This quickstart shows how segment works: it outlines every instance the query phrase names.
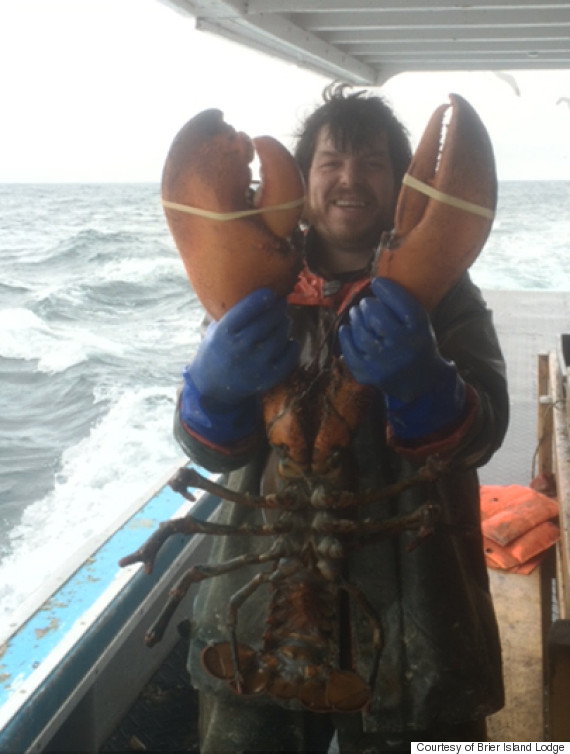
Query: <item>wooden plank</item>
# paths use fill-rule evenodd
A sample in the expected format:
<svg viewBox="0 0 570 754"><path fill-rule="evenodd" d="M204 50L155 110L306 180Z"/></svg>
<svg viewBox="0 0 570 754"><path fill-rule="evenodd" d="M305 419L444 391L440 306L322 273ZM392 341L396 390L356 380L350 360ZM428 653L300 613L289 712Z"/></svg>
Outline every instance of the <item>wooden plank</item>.
<svg viewBox="0 0 570 754"><path fill-rule="evenodd" d="M570 510L570 403L566 395L569 383L569 373L566 363L561 367L557 352L552 352L549 357L549 377L551 398L553 407L553 445L561 537L557 550L557 590L559 619L552 624L548 639L548 718L549 738L553 741L570 741L570 717L568 713L570 706Z"/></svg>
<svg viewBox="0 0 570 754"><path fill-rule="evenodd" d="M563 619L570 619L570 573L569 569L570 561L570 447L565 394L562 374L556 352L552 352L549 357L551 397L553 402L553 431L555 462L555 466L561 535L559 550L560 554L560 567L557 576L558 585L559 617Z"/></svg>
<svg viewBox="0 0 570 754"><path fill-rule="evenodd" d="M537 433L538 444L536 457L538 474L551 474L553 470L553 449L552 434L553 424L552 399L550 394L549 365L549 355L541 352L538 356L537 370L538 388Z"/></svg>
<svg viewBox="0 0 570 754"><path fill-rule="evenodd" d="M570 687L570 620L558 620L553 623L549 634L548 647L548 666L549 672L548 681L549 715L549 739L553 741L570 741L570 717L569 713Z"/></svg>
<svg viewBox="0 0 570 754"><path fill-rule="evenodd" d="M500 632L505 690L505 707L487 720L489 741L517 742L522 741L542 741L544 736L544 720L543 697L544 682L543 649L542 581L540 567L528 575L513 574L494 570L489 571L491 590Z"/></svg>

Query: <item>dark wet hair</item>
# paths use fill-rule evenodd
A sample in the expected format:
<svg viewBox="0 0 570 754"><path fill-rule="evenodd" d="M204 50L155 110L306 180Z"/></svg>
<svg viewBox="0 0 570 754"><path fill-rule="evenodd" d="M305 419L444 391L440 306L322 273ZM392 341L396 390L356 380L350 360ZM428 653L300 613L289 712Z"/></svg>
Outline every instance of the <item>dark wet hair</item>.
<svg viewBox="0 0 570 754"><path fill-rule="evenodd" d="M325 88L322 95L324 103L307 117L296 134L297 140L294 154L302 173L307 180L314 154L318 135L323 127L327 127L336 146L339 151L351 150L357 152L372 142L379 132L386 131L397 187L399 185L411 159L411 150L408 131L398 119L389 105L379 96L371 96L364 90L346 94L349 84L334 82Z"/></svg>

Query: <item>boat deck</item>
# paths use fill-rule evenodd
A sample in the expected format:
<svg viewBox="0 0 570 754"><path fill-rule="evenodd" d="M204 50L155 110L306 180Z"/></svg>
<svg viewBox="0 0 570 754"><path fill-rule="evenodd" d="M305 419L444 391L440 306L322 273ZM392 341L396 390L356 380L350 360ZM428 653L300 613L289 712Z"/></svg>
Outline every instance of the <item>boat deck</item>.
<svg viewBox="0 0 570 754"><path fill-rule="evenodd" d="M507 364L511 409L510 425L504 444L480 474L481 484L529 484L536 474L535 455L537 447L537 406L538 386L537 354L560 349L560 334L570 330L570 294L563 292L508 292L489 291L484 295L494 314L495 322ZM552 583L548 567L543 567L526 576L490 571L491 587L501 635L505 681L506 703L504 709L489 720L489 739L499 741L543 741L545 722L544 697L545 672L544 651L545 624L549 618Z"/></svg>
<svg viewBox="0 0 570 754"><path fill-rule="evenodd" d="M197 725L197 694L191 686L186 669L187 640L181 639L160 668L145 686L138 699L126 715L118 728L100 749L100 754L112 754L118 752L137 751L170 752L187 752L199 754L199 743Z"/></svg>
<svg viewBox="0 0 570 754"><path fill-rule="evenodd" d="M560 333L570 332L570 293L551 291L485 291L484 296L492 312L507 365L511 410L510 426L503 446L480 472L481 484L528 484L533 478L532 461L537 442L537 354L560 349Z"/></svg>
<svg viewBox="0 0 570 754"><path fill-rule="evenodd" d="M544 292L510 292L488 291L485 296L493 315L507 364L511 401L511 423L503 446L481 473L481 484L529 484L534 475L533 460L537 442L537 353L559 349L560 334L570 329L570 293ZM538 569L529 577L490 571L492 588L502 639L507 702L505 708L489 720L489 739L497 741L539 741L543 739L544 716L543 703L544 676L543 647L544 595L550 588L544 569ZM195 711L196 696L190 687L185 669L185 642L181 641L163 667L151 680L121 726L103 747L102 752L124 751L142 744L146 749L158 751L184 750L193 752L198 751Z"/></svg>

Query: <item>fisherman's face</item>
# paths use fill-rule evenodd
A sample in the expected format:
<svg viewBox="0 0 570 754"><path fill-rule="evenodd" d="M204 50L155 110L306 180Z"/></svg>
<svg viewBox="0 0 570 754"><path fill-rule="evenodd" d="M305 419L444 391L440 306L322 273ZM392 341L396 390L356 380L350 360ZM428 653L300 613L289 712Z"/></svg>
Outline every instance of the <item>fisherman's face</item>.
<svg viewBox="0 0 570 754"><path fill-rule="evenodd" d="M377 246L381 233L392 228L395 203L395 182L392 162L389 152L386 133L382 132L367 146L357 153L338 151L326 127L319 132L308 178L306 215L308 219L320 236L325 247L357 253L370 252Z"/></svg>

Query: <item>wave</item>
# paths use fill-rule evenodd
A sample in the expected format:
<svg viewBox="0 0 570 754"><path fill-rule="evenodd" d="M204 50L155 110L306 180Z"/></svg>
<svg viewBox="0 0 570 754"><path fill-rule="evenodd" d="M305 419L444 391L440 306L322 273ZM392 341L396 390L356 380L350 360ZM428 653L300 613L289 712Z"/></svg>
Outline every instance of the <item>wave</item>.
<svg viewBox="0 0 570 754"><path fill-rule="evenodd" d="M27 275L34 275L37 270L49 275L61 274L65 277L96 274L99 265L122 254L132 254L133 249L143 249L140 234L134 229L130 232L124 229L114 230L101 230L89 227L77 230L67 227L61 227L50 233L47 243L45 237L41 246L31 240L28 246L13 250L7 261Z"/></svg>
<svg viewBox="0 0 570 754"><path fill-rule="evenodd" d="M140 285L151 285L155 290L155 295L164 295L158 291L158 286L170 280L182 282L185 286L189 286L177 254L173 253L167 256L163 255L144 258L132 256L127 256L120 258L114 258L106 262L97 273L97 279L104 281L120 281Z"/></svg>
<svg viewBox="0 0 570 754"><path fill-rule="evenodd" d="M0 194L4 209L0 240L3 250L3 274L0 286L0 377L5 387L0 396L0 456L3 462L0 474L0 612L8 612L40 587L53 571L95 533L104 531L123 505L130 506L181 457L170 427L181 366L188 361L198 342L201 308L193 295L165 225L155 186L15 186ZM33 222L22 208L35 206Z"/></svg>
<svg viewBox="0 0 570 754"><path fill-rule="evenodd" d="M0 282L0 298L4 301L8 300L8 298L12 296L16 297L27 293L28 288L22 285L14 285L10 283Z"/></svg>
<svg viewBox="0 0 570 754"><path fill-rule="evenodd" d="M87 542L103 530L136 500L142 497L165 472L180 460L181 454L172 437L171 429L175 398L175 387L140 387L110 391L99 397L112 401L111 408L86 437L63 453L60 470L56 473L54 490L22 511L20 522L8 533L11 552L0 561L0 616L6 621L21 601L23 594L30 596L55 574L80 545Z"/></svg>
<svg viewBox="0 0 570 754"><path fill-rule="evenodd" d="M75 365L88 360L93 354L102 353L123 356L128 346L122 343L96 333L84 327L80 328L74 324L70 327L49 324L29 309L17 308L0 310L0 357L37 362L37 369L42 372L52 373L64 371Z"/></svg>

